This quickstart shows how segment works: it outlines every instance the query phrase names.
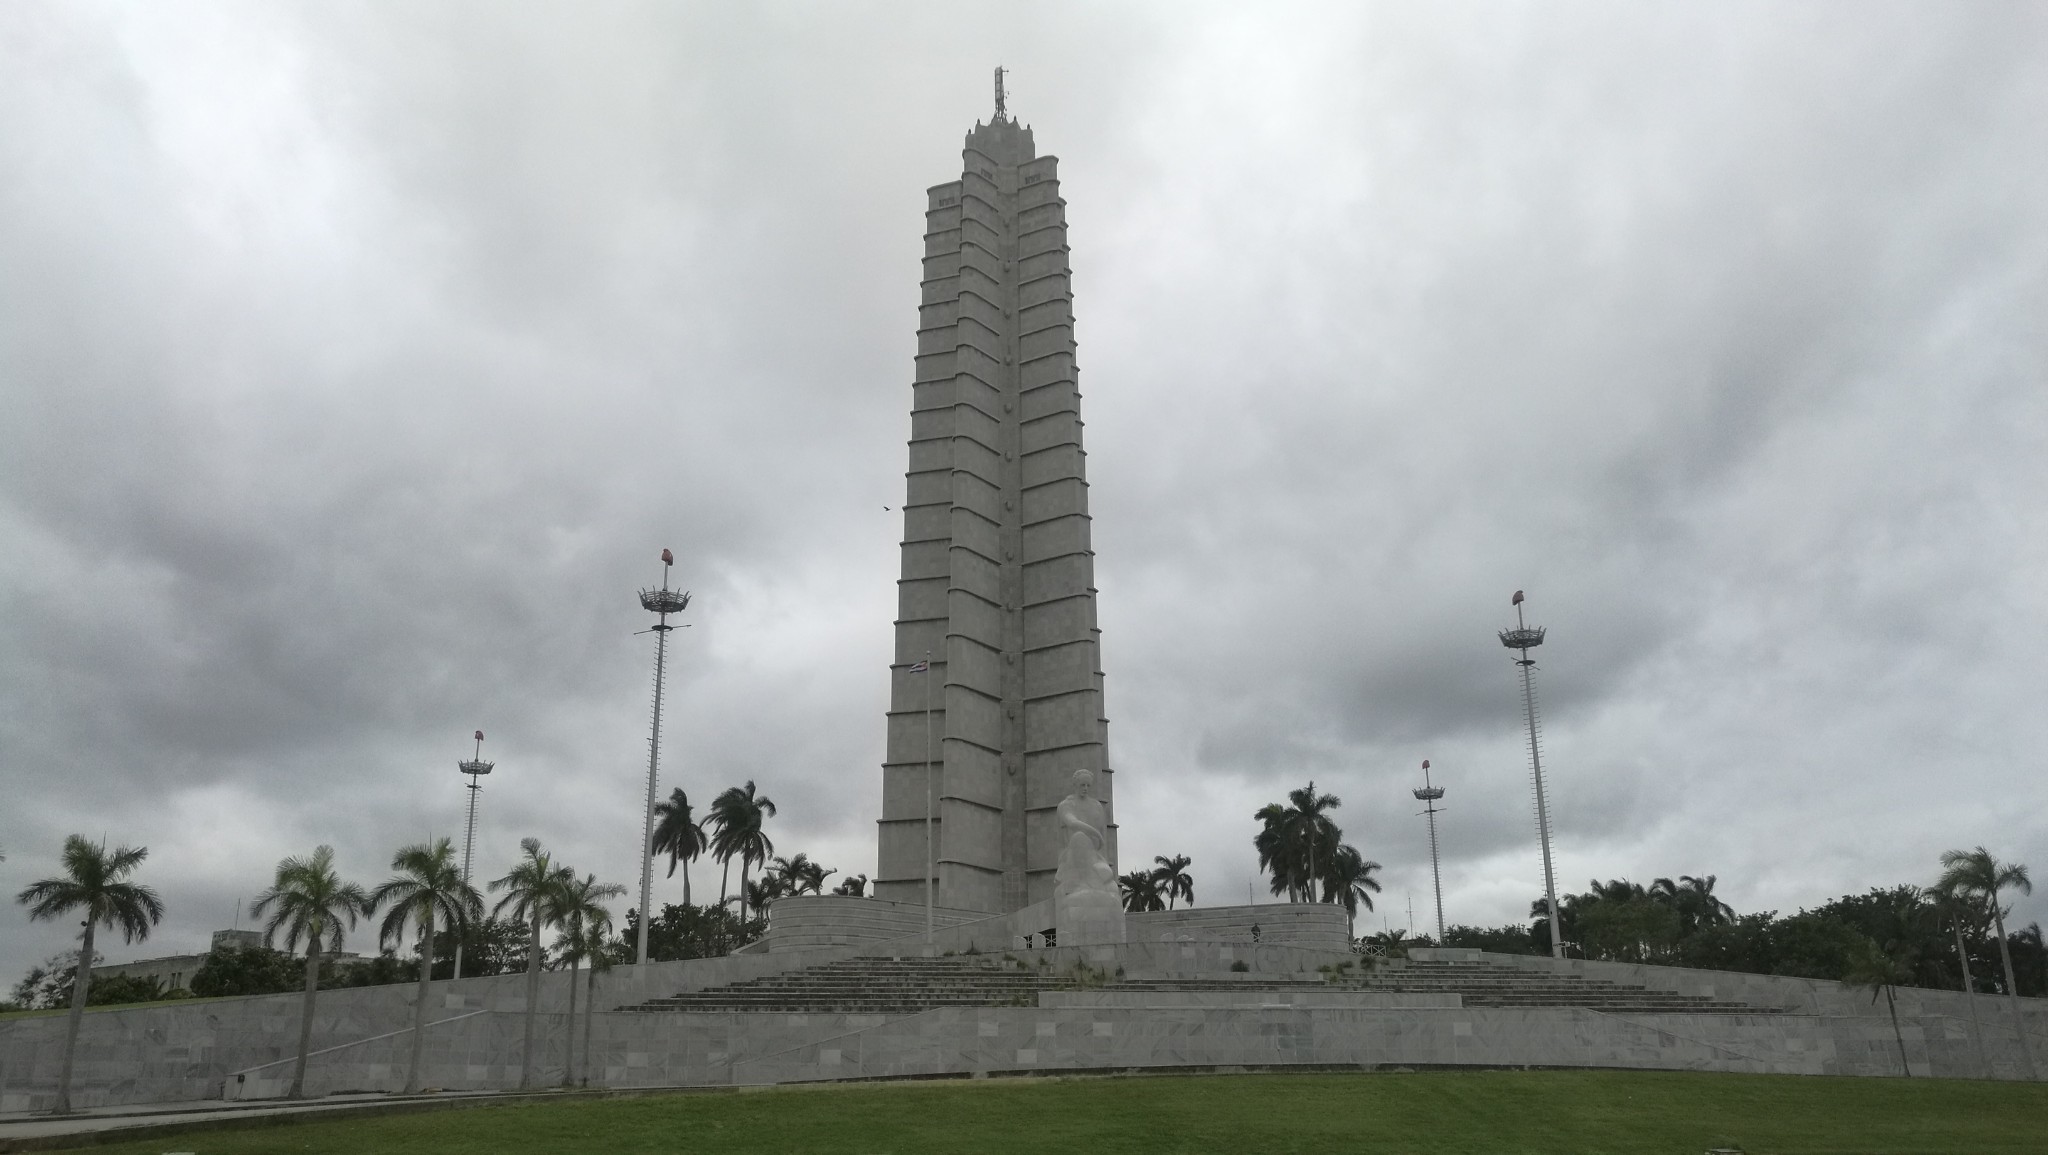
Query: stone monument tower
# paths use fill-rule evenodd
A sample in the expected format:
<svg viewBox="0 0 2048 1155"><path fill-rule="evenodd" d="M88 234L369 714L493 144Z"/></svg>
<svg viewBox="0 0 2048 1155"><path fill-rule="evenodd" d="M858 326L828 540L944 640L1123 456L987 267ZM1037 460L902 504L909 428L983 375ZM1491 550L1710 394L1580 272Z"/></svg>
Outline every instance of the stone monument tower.
<svg viewBox="0 0 2048 1155"><path fill-rule="evenodd" d="M999 74L997 115L966 136L962 176L929 189L892 682L875 896L906 903L924 904L928 857L934 864L936 906L1003 914L1052 897L1064 841L1057 811L1078 769L1093 771L1096 797L1111 802L1065 217L1055 157L1036 154L1031 129L1005 114ZM1115 862L1114 824L1108 831L1107 860Z"/></svg>

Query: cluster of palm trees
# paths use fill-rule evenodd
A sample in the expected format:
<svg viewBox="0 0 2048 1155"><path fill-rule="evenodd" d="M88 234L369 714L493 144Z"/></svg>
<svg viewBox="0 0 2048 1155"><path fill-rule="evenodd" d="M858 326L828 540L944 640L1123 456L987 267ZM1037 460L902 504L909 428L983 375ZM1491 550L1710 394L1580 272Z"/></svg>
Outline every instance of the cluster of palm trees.
<svg viewBox="0 0 2048 1155"><path fill-rule="evenodd" d="M464 879L451 840L443 838L401 848L390 861L394 875L372 890L339 877L332 847L321 844L307 857L288 857L277 864L273 883L252 901L252 914L265 920L266 942L282 936L286 952L305 951L305 978L298 1045L288 1097L302 1098L322 955L340 952L346 931L380 912L379 947L393 949L413 938L421 959L407 1092L420 1090L435 927L462 927L483 918L484 896ZM486 884L489 892L503 892L492 913L513 918L529 928L521 1088L533 1086L537 1054L535 1044L543 932L555 928L554 956L570 965L568 1080L577 1082L575 1039L578 968L589 963L591 995L598 971L608 969L617 956L607 901L625 894L623 885L602 883L555 861L536 838L521 840L522 856L507 874ZM68 1114L75 1048L90 987L95 938L99 929L120 930L128 943L144 940L164 916L164 905L153 889L129 879L148 854L147 848L108 848L75 834L64 841L61 875L33 883L16 896L34 919L55 919L83 913L83 928L54 1110ZM585 1079L589 1060L591 1005L586 999L583 1031Z"/></svg>
<svg viewBox="0 0 2048 1155"><path fill-rule="evenodd" d="M775 844L765 830L765 820L776 815L777 805L749 780L742 786L729 787L714 798L705 817L697 820L686 792L678 787L654 808L657 817L650 853L669 856L669 877L681 866L684 879L684 905L692 905L689 864L707 852L722 865L719 907L737 901L743 923L750 911L757 917L779 896L823 892L825 880L837 870L814 863L803 852L787 859L775 856ZM741 862L740 889L729 893L730 864L735 858ZM756 869L762 872L758 879L751 877Z"/></svg>
<svg viewBox="0 0 2048 1155"><path fill-rule="evenodd" d="M1372 895L1383 889L1374 874L1382 865L1366 858L1355 847L1342 841L1343 832L1328 815L1342 804L1334 794L1318 794L1312 780L1305 787L1289 791L1287 804L1270 803L1253 813L1261 828L1253 839L1261 871L1270 875L1270 892L1276 896L1285 894L1289 901L1335 903L1345 908L1355 938L1355 921L1358 908L1373 909Z"/></svg>
<svg viewBox="0 0 2048 1155"><path fill-rule="evenodd" d="M1568 943L1580 944L1582 938L1618 933L1625 937L1641 920L1615 916L1613 912L1648 911L1655 920L1668 924L1667 937L1682 938L1704 928L1733 922L1736 912L1715 894L1717 875L1709 874L1700 876L1682 875L1676 880L1658 877L1649 887L1624 879L1590 880L1586 894L1567 894L1558 901L1559 924ZM1540 896L1531 903L1530 916L1534 928L1547 947L1549 900ZM1628 961L1646 961L1641 950L1620 950L1616 956Z"/></svg>
<svg viewBox="0 0 2048 1155"><path fill-rule="evenodd" d="M1953 931L1964 991L1974 996L1964 931L1989 921L1995 928L2005 991L2029 1079L2040 1077L2017 1001L2017 983L2003 918L2008 909L2002 902L2003 893L2032 894L2032 885L2026 865L2002 862L1981 845L1970 850L1952 849L1940 855L1941 873L1934 887L1924 893ZM1873 1002L1881 993L1886 999L1904 1074L1909 1077L1912 1073L1896 1009L1894 988L1915 982L1918 945L1902 937L1881 942L1869 938L1843 977L1846 983L1871 989Z"/></svg>
<svg viewBox="0 0 2048 1155"><path fill-rule="evenodd" d="M1187 855L1155 856L1153 869L1132 871L1119 876L1118 881L1125 911L1136 913L1174 909L1176 900L1184 900L1194 905L1193 881L1187 870L1192 860Z"/></svg>

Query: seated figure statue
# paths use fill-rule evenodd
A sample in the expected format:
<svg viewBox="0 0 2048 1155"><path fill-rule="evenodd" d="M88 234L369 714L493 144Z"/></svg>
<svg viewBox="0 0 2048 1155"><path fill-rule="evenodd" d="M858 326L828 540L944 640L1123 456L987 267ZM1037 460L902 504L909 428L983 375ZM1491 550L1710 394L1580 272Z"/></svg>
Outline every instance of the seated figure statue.
<svg viewBox="0 0 2048 1155"><path fill-rule="evenodd" d="M1113 865L1106 859L1108 822L1106 805L1094 796L1094 774L1085 768L1073 774L1073 790L1057 807L1057 820L1063 843L1055 879L1055 916L1059 946L1125 942L1124 911Z"/></svg>

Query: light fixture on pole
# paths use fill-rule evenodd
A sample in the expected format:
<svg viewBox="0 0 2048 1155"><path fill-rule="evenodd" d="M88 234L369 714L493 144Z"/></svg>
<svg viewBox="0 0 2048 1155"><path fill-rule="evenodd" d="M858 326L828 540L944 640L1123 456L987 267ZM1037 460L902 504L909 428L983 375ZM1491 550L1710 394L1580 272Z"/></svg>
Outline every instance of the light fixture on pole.
<svg viewBox="0 0 2048 1155"><path fill-rule="evenodd" d="M1520 668L1525 703L1535 808L1541 846L1552 955L1560 959L1564 957L1564 945L1561 935L1551 847L1551 828L1540 756L1540 729L1533 685L1534 661L1528 657L1528 650L1544 643L1544 627L1527 627L1523 612L1524 592L1517 589L1510 601L1517 611L1518 626L1498 633L1504 647L1519 650L1520 656L1515 662Z"/></svg>
<svg viewBox="0 0 2048 1155"><path fill-rule="evenodd" d="M664 566L662 587L639 590L639 599L644 609L658 615L658 624L650 629L657 634L657 651L654 678L652 724L641 846L641 874L638 913L636 963L647 963L650 910L652 854L651 842L654 822L664 690L666 634L679 627L667 623L668 614L681 612L688 607L691 595L685 591L672 591L669 586L669 571L673 565L673 553L665 547L660 555Z"/></svg>
<svg viewBox="0 0 2048 1155"><path fill-rule="evenodd" d="M476 745L472 759L458 763L460 772L469 776L469 796L462 878L465 890L470 884L475 820L478 796L480 792L480 777L492 772L495 763L481 759L480 750L484 734L480 729L474 735ZM465 924L457 926L452 978L462 978L463 943L469 929Z"/></svg>
<svg viewBox="0 0 2048 1155"><path fill-rule="evenodd" d="M1437 831L1435 817L1442 809L1435 804L1444 797L1444 788L1434 787L1430 780L1430 761L1426 759L1421 763L1425 774L1425 787L1412 790L1414 797L1425 802L1425 813L1428 817L1433 880L1436 904L1437 946L1444 946L1444 927Z"/></svg>

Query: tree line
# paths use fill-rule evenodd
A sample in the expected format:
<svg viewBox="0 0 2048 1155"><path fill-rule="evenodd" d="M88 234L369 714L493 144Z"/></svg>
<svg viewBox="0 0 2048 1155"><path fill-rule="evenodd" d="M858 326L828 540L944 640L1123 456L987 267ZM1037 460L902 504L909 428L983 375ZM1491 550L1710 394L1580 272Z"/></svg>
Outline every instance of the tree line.
<svg viewBox="0 0 2048 1155"><path fill-rule="evenodd" d="M1342 805L1338 796L1317 791L1313 779L1303 787L1288 792L1285 802L1271 802L1252 813L1258 828L1253 839L1260 872L1268 877L1270 893L1296 903L1331 903L1345 909L1355 940L1357 912L1374 909L1373 896L1383 889L1376 875L1382 867L1347 841L1331 814ZM1132 871L1118 877L1125 911L1135 913L1174 909L1176 899L1194 903L1193 879L1186 872L1192 861L1185 855L1155 857L1153 869Z"/></svg>
<svg viewBox="0 0 2048 1155"><path fill-rule="evenodd" d="M1118 876L1118 883L1124 909L1128 912L1139 913L1174 909L1177 901L1185 900L1191 907L1194 903L1194 886L1192 878L1187 872L1192 860L1184 855L1154 857L1154 868L1134 870Z"/></svg>
<svg viewBox="0 0 2048 1155"><path fill-rule="evenodd" d="M1558 898L1559 924L1569 957L1838 980L1865 963L1872 948L1896 963L1902 985L1993 994L2048 995L2048 953L2039 924L2008 931L2004 921L2011 908L2005 897L2033 892L2026 866L2001 862L1984 847L1943 853L1940 874L1928 885L1904 884L1847 896L1784 916L1774 910L1740 915L1715 895L1715 875L1657 878L1648 887L1623 879L1590 882L1587 891ZM1496 927L1454 926L1446 929L1443 945L1522 954L1551 954L1547 902L1539 896L1531 905L1529 923Z"/></svg>
<svg viewBox="0 0 2048 1155"><path fill-rule="evenodd" d="M68 1114L74 1053L85 1006L171 997L303 992L298 1045L288 1096L302 1098L316 997L321 989L405 982L418 984L407 1092L418 1092L431 981L462 976L524 972L528 979L520 1087L533 1086L539 974L544 969L570 969L568 1081L586 1083L596 974L633 958L638 911L629 911L621 934L607 905L627 888L574 871L529 836L512 868L480 891L465 879L450 838L403 847L391 859L392 876L372 889L339 876L330 845L278 862L272 884L251 903L251 914L264 921L262 946L208 951L185 991L167 991L155 980L124 975L93 981L99 931L118 931L128 944L144 941L166 915L155 889L134 880L148 848L106 846L72 834L60 851L60 873L32 884L16 896L34 921L80 917L79 949L36 966L14 989L9 1009L69 1007L55 1112ZM692 821L688 796L678 788L660 808L661 818L649 855L669 854L671 871L685 869L685 903L665 905L649 926L650 961L728 954L765 933L767 907L782 894L819 893L834 871L801 854L779 858L764 825L776 807L751 781L720 793L703 822ZM687 863L708 849L727 868L717 905L689 903ZM348 933L366 918L376 920L379 957L339 961ZM576 1040L578 993L584 995L580 1077ZM844 881L834 893L863 894L866 875ZM740 890L728 898L729 864L740 859ZM484 893L499 895L487 913ZM590 971L579 993L578 971Z"/></svg>
<svg viewBox="0 0 2048 1155"><path fill-rule="evenodd" d="M777 813L776 804L749 781L742 787L731 787L715 797L703 819L696 819L686 793L680 787L655 806L656 823L651 842L652 854L669 856L668 877L674 877L679 865L683 871L684 901L679 909L693 909L689 864L707 853L721 865L719 902L715 906L693 907L700 910L722 909L730 902L738 902L737 923L749 926L749 911L758 918L775 899L785 895L822 894L825 881L838 870L813 862L802 851L790 858L775 857L775 844L765 830L765 820ZM836 895L865 896L866 874L849 877L831 892ZM740 887L734 896L728 896L732 860L740 860ZM762 872L758 880L749 877L756 868Z"/></svg>

